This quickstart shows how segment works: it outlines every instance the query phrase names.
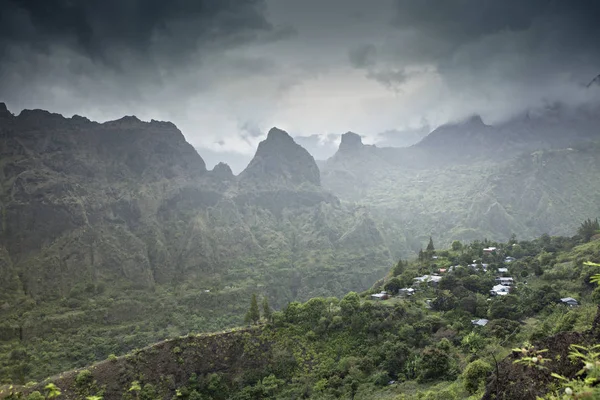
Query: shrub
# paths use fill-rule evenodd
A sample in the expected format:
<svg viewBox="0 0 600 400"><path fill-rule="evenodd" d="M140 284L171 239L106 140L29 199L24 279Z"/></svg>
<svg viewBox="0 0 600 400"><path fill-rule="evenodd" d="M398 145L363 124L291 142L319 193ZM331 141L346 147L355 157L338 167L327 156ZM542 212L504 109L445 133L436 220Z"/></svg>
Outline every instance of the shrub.
<svg viewBox="0 0 600 400"><path fill-rule="evenodd" d="M491 372L492 370L492 366L483 360L479 359L474 361L467 365L462 375L465 387L465 388L470 394L474 394L482 383Z"/></svg>
<svg viewBox="0 0 600 400"><path fill-rule="evenodd" d="M45 397L38 391L34 391L28 395L27 400L45 400Z"/></svg>
<svg viewBox="0 0 600 400"><path fill-rule="evenodd" d="M80 389L89 386L93 381L93 377L92 373L88 370L81 370L77 375L75 381L76 386Z"/></svg>

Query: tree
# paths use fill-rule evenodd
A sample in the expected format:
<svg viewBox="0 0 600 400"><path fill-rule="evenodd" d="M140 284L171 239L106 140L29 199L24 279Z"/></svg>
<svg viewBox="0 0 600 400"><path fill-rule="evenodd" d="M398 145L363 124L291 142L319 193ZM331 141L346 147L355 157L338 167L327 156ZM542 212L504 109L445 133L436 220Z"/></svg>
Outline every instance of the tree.
<svg viewBox="0 0 600 400"><path fill-rule="evenodd" d="M340 302L341 313L344 318L348 318L360 310L360 298L356 292L350 292L346 294Z"/></svg>
<svg viewBox="0 0 600 400"><path fill-rule="evenodd" d="M253 294L251 300L250 308L249 309L245 317L245 322L249 324L251 322L256 324L259 321L260 317L259 307L258 306L256 294Z"/></svg>
<svg viewBox="0 0 600 400"><path fill-rule="evenodd" d="M271 321L272 319L272 311L269 305L268 300L266 296L264 296L263 299L262 303L263 313L264 318L268 321Z"/></svg>
<svg viewBox="0 0 600 400"><path fill-rule="evenodd" d="M597 218L594 220L588 219L582 223L578 229L578 235L582 237L586 243L591 239L591 237L600 232L600 224Z"/></svg>
<svg viewBox="0 0 600 400"><path fill-rule="evenodd" d="M430 235L430 239L426 249L427 253L433 254L435 251L434 245L433 242L432 238Z"/></svg>
<svg viewBox="0 0 600 400"><path fill-rule="evenodd" d="M451 246L453 251L458 251L462 250L463 246L461 242L457 240L456 240L454 241L453 241Z"/></svg>
<svg viewBox="0 0 600 400"><path fill-rule="evenodd" d="M512 320L517 320L522 316L521 312L519 308L519 297L512 295L505 296L500 296L496 298L490 302L490 306L488 312L490 319L497 319L504 318Z"/></svg>
<svg viewBox="0 0 600 400"><path fill-rule="evenodd" d="M405 270L405 266L404 262L400 259L393 269L392 274L393 276L397 276L402 274Z"/></svg>
<svg viewBox="0 0 600 400"><path fill-rule="evenodd" d="M398 291L402 286L401 287L401 282L398 278L394 277L385 284L384 287L385 291L391 294L394 294L398 292Z"/></svg>
<svg viewBox="0 0 600 400"><path fill-rule="evenodd" d="M450 361L450 356L447 351L443 351L435 347L428 346L421 353L421 357L418 366L419 374L417 379L419 382L423 382L438 379L451 374Z"/></svg>
<svg viewBox="0 0 600 400"><path fill-rule="evenodd" d="M463 373L463 380L466 390L471 394L476 393L480 385L484 384L486 378L492 371L492 366L486 362L480 359L478 359L467 365Z"/></svg>
<svg viewBox="0 0 600 400"><path fill-rule="evenodd" d="M446 290L442 290L438 292L438 296L431 302L431 306L433 310L440 311L449 311L456 307L456 299L454 295L450 291Z"/></svg>

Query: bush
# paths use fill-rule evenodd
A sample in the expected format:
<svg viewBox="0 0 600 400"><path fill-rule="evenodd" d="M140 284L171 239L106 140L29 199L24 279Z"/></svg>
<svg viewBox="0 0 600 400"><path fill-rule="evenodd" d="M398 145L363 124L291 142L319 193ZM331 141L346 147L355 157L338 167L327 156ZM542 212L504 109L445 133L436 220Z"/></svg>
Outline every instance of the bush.
<svg viewBox="0 0 600 400"><path fill-rule="evenodd" d="M75 385L80 389L88 387L93 381L93 377L92 373L88 370L81 370L77 375L75 381Z"/></svg>
<svg viewBox="0 0 600 400"><path fill-rule="evenodd" d="M381 371L382 372L378 372L373 375L373 381L375 385L379 386L383 386L387 385L390 380L390 379L389 375L385 372Z"/></svg>
<svg viewBox="0 0 600 400"><path fill-rule="evenodd" d="M419 372L418 381L422 382L449 377L450 365L450 357L447 352L434 347L426 347L421 354L421 359L418 368Z"/></svg>
<svg viewBox="0 0 600 400"><path fill-rule="evenodd" d="M492 366L483 360L479 359L472 362L473 363L468 364L464 371L462 376L464 381L465 389L471 394L476 393L480 385L484 382L486 378L492 371Z"/></svg>
<svg viewBox="0 0 600 400"><path fill-rule="evenodd" d="M27 400L45 400L45 397L38 391L34 391L28 395Z"/></svg>

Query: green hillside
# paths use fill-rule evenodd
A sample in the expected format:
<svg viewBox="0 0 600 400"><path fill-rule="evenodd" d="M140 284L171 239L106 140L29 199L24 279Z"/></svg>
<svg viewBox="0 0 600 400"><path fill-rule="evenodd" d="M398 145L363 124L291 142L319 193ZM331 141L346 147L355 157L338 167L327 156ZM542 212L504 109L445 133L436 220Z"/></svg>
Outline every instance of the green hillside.
<svg viewBox="0 0 600 400"><path fill-rule="evenodd" d="M322 167L323 185L345 201L368 205L389 247L394 249L396 257L417 253L425 244L430 235L436 236L441 244L448 245L455 240L471 241L483 238L494 240L506 240L513 234L528 240L546 233L553 235L568 235L577 227L575 222L600 214L600 181L596 178L600 172L600 145L588 143L565 149L551 149L525 153L511 153L504 159L476 160L472 162L449 162L441 165L433 163L422 165L407 163L401 158L409 155L426 159L433 156L420 149L382 149L359 145L351 151L342 149ZM387 155L387 150L396 152L397 163Z"/></svg>
<svg viewBox="0 0 600 400"><path fill-rule="evenodd" d="M496 362L511 354L511 349L529 342L551 345L548 369L563 374L574 374L572 365L553 356L561 353L557 343L589 343L593 336L577 333L590 330L597 312L598 291L589 279L598 269L585 262L600 262L600 241L578 244L583 239L543 236L533 241L453 243L452 249L424 252L418 260L397 263L386 278L364 293L349 293L342 298L318 297L303 303L293 302L264 319L258 325L215 335L194 335L168 340L118 358L112 356L106 361L23 388L11 389L30 393L52 382L61 390L63 399L77 399L95 395L105 399L135 398L148 399L286 399L301 398L324 399L344 398L365 399L447 399L480 398L494 393L515 398L510 384L499 389L490 383L497 379ZM445 269L437 286L422 283L411 297L394 296L387 300L373 300L370 295L386 288L391 293L412 283L417 275L439 273L440 268ZM488 296L496 277L502 274L513 277L515 284L507 296ZM511 360L499 364L502 377L511 376L517 382L528 377L527 368L515 371ZM550 389L545 379L524 389L519 398L532 399ZM576 298L580 306L570 307L560 303L563 297ZM473 320L488 319L486 326L474 325ZM14 349L12 362L25 353ZM3 376L11 373L5 364ZM508 273L499 272L497 268L508 268ZM482 249L496 247L491 253ZM504 261L513 255L516 261Z"/></svg>

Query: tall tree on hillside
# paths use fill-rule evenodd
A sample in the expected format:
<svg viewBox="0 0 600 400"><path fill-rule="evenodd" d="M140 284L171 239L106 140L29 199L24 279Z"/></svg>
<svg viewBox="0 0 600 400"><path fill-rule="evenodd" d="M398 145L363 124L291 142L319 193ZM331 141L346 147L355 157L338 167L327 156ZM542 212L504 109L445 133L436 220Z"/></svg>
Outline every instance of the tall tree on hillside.
<svg viewBox="0 0 600 400"><path fill-rule="evenodd" d="M256 294L253 294L251 300L250 308L249 309L245 317L245 322L248 324L252 323L256 324L259 321L260 317L259 307L258 306Z"/></svg>
<svg viewBox="0 0 600 400"><path fill-rule="evenodd" d="M264 296L262 301L263 313L264 318L268 321L271 321L272 317L272 311L269 305L268 300L266 296Z"/></svg>
<svg viewBox="0 0 600 400"><path fill-rule="evenodd" d="M582 223L578 229L578 235L581 236L587 243L591 238L591 237L600 232L600 225L597 218L594 220L588 219Z"/></svg>
<svg viewBox="0 0 600 400"><path fill-rule="evenodd" d="M434 244L431 236L430 235L430 239L426 249L427 253L432 254L435 252Z"/></svg>
<svg viewBox="0 0 600 400"><path fill-rule="evenodd" d="M397 276L402 274L405 270L405 264L402 259L400 259L394 268L392 272L393 276Z"/></svg>
<svg viewBox="0 0 600 400"><path fill-rule="evenodd" d="M461 251L463 248L463 246L461 242L457 240L454 240L451 246L453 251Z"/></svg>

